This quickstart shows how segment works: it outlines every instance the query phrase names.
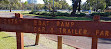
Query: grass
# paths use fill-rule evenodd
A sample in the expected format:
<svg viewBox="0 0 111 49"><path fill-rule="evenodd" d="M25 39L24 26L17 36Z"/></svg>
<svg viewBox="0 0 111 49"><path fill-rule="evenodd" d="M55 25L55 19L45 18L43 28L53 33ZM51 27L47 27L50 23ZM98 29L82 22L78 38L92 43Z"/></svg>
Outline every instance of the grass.
<svg viewBox="0 0 111 49"><path fill-rule="evenodd" d="M3 32L0 32L0 49L16 49L16 39Z"/></svg>
<svg viewBox="0 0 111 49"><path fill-rule="evenodd" d="M58 16L56 17L52 17L48 19L62 19L73 20L92 20L92 19L84 17L68 17L62 16Z"/></svg>
<svg viewBox="0 0 111 49"><path fill-rule="evenodd" d="M111 16L107 16L110 17L111 17Z"/></svg>
<svg viewBox="0 0 111 49"><path fill-rule="evenodd" d="M31 11L12 11L12 13L29 13ZM11 12L9 11L0 11L1 12Z"/></svg>
<svg viewBox="0 0 111 49"><path fill-rule="evenodd" d="M31 11L12 11L12 13L29 13Z"/></svg>
<svg viewBox="0 0 111 49"><path fill-rule="evenodd" d="M22 13L23 15L32 16L36 16L40 18L53 19L61 19L74 20L93 20L91 18L83 17L72 17L60 16L54 17L41 15L38 15L26 13Z"/></svg>
<svg viewBox="0 0 111 49"><path fill-rule="evenodd" d="M31 16L39 16L37 15L27 13L22 13L20 14Z"/></svg>
<svg viewBox="0 0 111 49"><path fill-rule="evenodd" d="M60 19L73 20L93 20L91 18L83 17L71 17L61 16L53 17L49 16L41 15L29 14L30 11L12 11L12 13L20 13L24 15L31 16L36 16L40 18L53 19ZM10 12L8 11L0 11L1 12Z"/></svg>
<svg viewBox="0 0 111 49"><path fill-rule="evenodd" d="M16 39L15 35L17 35L13 32L14 33L10 32L0 32L0 49L16 49L17 48L16 45ZM47 48L52 49L57 49L57 42L53 41L48 39L42 35L40 36L39 45L35 46L24 47L24 49L49 49ZM37 37L33 34L29 33L24 33L24 38L25 36L24 41L24 46L31 45L35 43L35 37ZM63 47L61 48L66 49L74 49L76 48L63 44ZM27 40L27 38L28 38L28 39Z"/></svg>

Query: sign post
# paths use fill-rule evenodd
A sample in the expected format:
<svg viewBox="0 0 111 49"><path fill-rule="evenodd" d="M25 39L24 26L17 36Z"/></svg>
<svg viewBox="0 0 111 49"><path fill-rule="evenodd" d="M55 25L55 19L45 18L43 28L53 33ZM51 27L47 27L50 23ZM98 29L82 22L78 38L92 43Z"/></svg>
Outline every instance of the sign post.
<svg viewBox="0 0 111 49"><path fill-rule="evenodd" d="M62 36L58 36L58 49L62 49Z"/></svg>
<svg viewBox="0 0 111 49"><path fill-rule="evenodd" d="M24 49L24 38L22 37L25 35L21 32L16 32L16 36L17 44L17 49ZM22 18L24 17L20 14L19 13L15 13L15 18L20 19L18 18Z"/></svg>
<svg viewBox="0 0 111 49"><path fill-rule="evenodd" d="M93 36L92 39L92 45L91 49L97 49L98 40L97 36ZM100 22L100 16L94 16L93 18L94 22Z"/></svg>
<svg viewBox="0 0 111 49"><path fill-rule="evenodd" d="M38 45L40 36L40 34L36 34L35 46L36 45Z"/></svg>
<svg viewBox="0 0 111 49"><path fill-rule="evenodd" d="M96 37L92 37L92 48L90 49L97 49L98 38Z"/></svg>

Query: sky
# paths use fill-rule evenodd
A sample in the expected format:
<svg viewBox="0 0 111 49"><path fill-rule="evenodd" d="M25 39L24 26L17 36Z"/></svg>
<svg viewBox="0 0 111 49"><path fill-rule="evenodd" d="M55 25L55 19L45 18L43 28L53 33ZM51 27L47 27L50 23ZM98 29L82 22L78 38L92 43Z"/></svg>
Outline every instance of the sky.
<svg viewBox="0 0 111 49"><path fill-rule="evenodd" d="M69 5L72 5L72 1L70 0L66 0ZM43 0L38 0L38 3L43 4L44 3ZM82 0L82 3L86 2L86 0ZM22 2L28 1L26 0L22 0Z"/></svg>

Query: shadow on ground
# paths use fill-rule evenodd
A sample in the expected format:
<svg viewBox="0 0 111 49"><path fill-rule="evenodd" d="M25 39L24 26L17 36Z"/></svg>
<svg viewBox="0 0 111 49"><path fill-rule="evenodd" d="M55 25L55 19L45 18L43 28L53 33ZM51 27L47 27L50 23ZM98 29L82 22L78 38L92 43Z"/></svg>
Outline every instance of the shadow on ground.
<svg viewBox="0 0 111 49"><path fill-rule="evenodd" d="M111 44L111 39L104 38L100 38L100 40L103 40L98 42L98 43L105 44Z"/></svg>
<svg viewBox="0 0 111 49"><path fill-rule="evenodd" d="M23 47L28 47L37 46L35 44L33 45L27 45Z"/></svg>
<svg viewBox="0 0 111 49"><path fill-rule="evenodd" d="M5 38L15 37L17 36L8 36L6 37L2 37Z"/></svg>

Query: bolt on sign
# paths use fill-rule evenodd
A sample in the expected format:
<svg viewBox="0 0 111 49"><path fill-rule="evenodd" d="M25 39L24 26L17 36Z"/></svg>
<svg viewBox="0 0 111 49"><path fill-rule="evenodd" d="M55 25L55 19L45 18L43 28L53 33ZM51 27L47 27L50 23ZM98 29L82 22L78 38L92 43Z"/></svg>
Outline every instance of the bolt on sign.
<svg viewBox="0 0 111 49"><path fill-rule="evenodd" d="M79 36L89 36L87 37L97 36L99 38L110 38L111 36L111 22L102 22L88 21L82 21L68 20L60 20L46 19L37 19L23 18L18 18L20 19L16 18L0 18L0 27L1 31L15 32L19 32L34 33L45 34L49 34L64 35Z"/></svg>

